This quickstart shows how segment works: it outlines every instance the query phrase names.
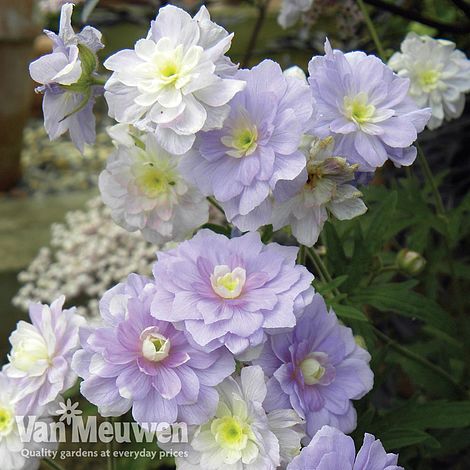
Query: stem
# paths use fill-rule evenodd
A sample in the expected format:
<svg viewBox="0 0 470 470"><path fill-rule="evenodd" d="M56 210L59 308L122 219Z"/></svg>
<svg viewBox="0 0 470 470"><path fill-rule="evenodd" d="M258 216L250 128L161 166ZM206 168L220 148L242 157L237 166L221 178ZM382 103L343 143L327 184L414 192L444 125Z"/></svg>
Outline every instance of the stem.
<svg viewBox="0 0 470 470"><path fill-rule="evenodd" d="M259 35L261 29L265 20L269 4L271 0L259 0L258 9L258 15L250 37L248 45L245 54L241 63L242 68L246 68L248 66L253 54Z"/></svg>
<svg viewBox="0 0 470 470"><path fill-rule="evenodd" d="M373 40L378 54L382 60L386 60L385 59L386 54L377 32L365 5L363 0L357 0L358 5L363 15L368 29L371 37Z"/></svg>
<svg viewBox="0 0 470 470"><path fill-rule="evenodd" d="M443 378L453 386L461 392L465 392L464 391L451 375L444 370L417 354L405 347L400 345L391 338L374 326L373 325L373 329L376 335L386 343L390 347L403 356L420 364L431 370Z"/></svg>
<svg viewBox="0 0 470 470"><path fill-rule="evenodd" d="M306 262L306 250L304 245L300 245L299 251L297 257L297 264L301 264L305 266Z"/></svg>
<svg viewBox="0 0 470 470"><path fill-rule="evenodd" d="M427 181L430 185L435 199L436 207L438 214L446 218L446 213L442 199L433 176L431 169L425 156L420 146L417 142L416 144L418 155L418 159L421 167L423 171L425 177Z"/></svg>
<svg viewBox="0 0 470 470"><path fill-rule="evenodd" d="M210 196L207 198L210 203L225 216L225 213L223 209L216 201L213 197Z"/></svg>
<svg viewBox="0 0 470 470"><path fill-rule="evenodd" d="M45 463L51 468L55 470L64 470L64 468L60 465L56 463L52 460L49 458L45 457L43 460L44 464Z"/></svg>
<svg viewBox="0 0 470 470"><path fill-rule="evenodd" d="M307 254L319 272L320 275L324 278L326 282L331 282L332 278L323 262L318 254L315 250L314 248L306 247L305 247Z"/></svg>

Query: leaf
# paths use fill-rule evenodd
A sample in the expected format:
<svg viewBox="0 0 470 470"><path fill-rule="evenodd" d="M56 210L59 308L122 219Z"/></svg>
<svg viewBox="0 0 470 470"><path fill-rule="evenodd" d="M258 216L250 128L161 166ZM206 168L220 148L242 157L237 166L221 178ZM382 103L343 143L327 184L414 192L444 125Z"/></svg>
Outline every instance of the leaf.
<svg viewBox="0 0 470 470"><path fill-rule="evenodd" d="M433 436L419 429L401 428L393 428L381 434L380 437L382 443L387 450L393 449L397 449L426 442L435 448L439 448L440 444Z"/></svg>
<svg viewBox="0 0 470 470"><path fill-rule="evenodd" d="M360 288L355 291L351 299L355 303L372 306L381 311L385 312L392 311L404 316L414 319L419 319L427 324L452 335L455 330L455 325L453 320L447 312L438 304L434 301L410 289L416 284L416 280L398 283L389 283Z"/></svg>
<svg viewBox="0 0 470 470"><path fill-rule="evenodd" d="M357 308L349 305L336 304L332 304L331 306L339 318L349 320L353 320L363 322L368 322L367 318L363 312Z"/></svg>
<svg viewBox="0 0 470 470"><path fill-rule="evenodd" d="M323 296L328 293L339 287L347 280L348 276L347 275L343 275L337 277L330 282L320 282L316 283L317 291Z"/></svg>
<svg viewBox="0 0 470 470"><path fill-rule="evenodd" d="M333 269L332 268L333 273L342 272L348 261L344 251L343 244L334 226L329 222L327 222L324 227L324 232L326 240L327 250L327 258Z"/></svg>

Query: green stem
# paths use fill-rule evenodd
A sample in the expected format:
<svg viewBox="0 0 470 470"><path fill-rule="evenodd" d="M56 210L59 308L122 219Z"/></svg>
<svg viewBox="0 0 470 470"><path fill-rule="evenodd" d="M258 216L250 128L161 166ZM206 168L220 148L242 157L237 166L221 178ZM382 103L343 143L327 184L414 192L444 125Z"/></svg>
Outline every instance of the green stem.
<svg viewBox="0 0 470 470"><path fill-rule="evenodd" d="M405 347L401 345L396 342L391 338L374 326L373 325L373 329L376 335L386 343L390 347L403 356L420 364L431 370L443 378L448 382L455 388L461 392L465 392L464 391L451 375L444 370L417 354Z"/></svg>
<svg viewBox="0 0 470 470"><path fill-rule="evenodd" d="M225 216L225 213L222 207L218 204L214 198L209 196L208 198L207 198L210 203Z"/></svg>
<svg viewBox="0 0 470 470"><path fill-rule="evenodd" d="M372 39L373 39L378 54L382 60L385 60L386 54L377 32L365 5L363 0L357 0L358 5L364 17L364 19Z"/></svg>
<svg viewBox="0 0 470 470"><path fill-rule="evenodd" d="M316 251L313 247L305 247L307 255L315 266L319 274L323 277L326 282L331 282L332 278L323 262L320 257Z"/></svg>
<svg viewBox="0 0 470 470"><path fill-rule="evenodd" d="M297 257L297 264L305 265L306 263L306 250L304 245L300 245L299 251Z"/></svg>
<svg viewBox="0 0 470 470"><path fill-rule="evenodd" d="M425 156L419 143L416 143L417 150L418 154L418 160L420 164L425 177L427 181L431 187L434 197L438 214L446 218L446 211L440 194L431 170L427 160Z"/></svg>
<svg viewBox="0 0 470 470"><path fill-rule="evenodd" d="M52 460L51 459L46 457L46 458L43 459L44 464L45 463L51 468L55 470L64 470L64 468L60 465L56 463Z"/></svg>

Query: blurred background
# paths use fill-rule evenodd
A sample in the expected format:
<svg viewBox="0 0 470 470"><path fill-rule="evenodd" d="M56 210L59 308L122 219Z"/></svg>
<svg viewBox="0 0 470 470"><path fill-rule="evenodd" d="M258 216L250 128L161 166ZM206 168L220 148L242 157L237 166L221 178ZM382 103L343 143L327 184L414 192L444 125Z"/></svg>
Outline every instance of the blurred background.
<svg viewBox="0 0 470 470"><path fill-rule="evenodd" d="M96 313L97 301L104 291L132 271L148 274L156 250L137 235L130 234L115 225L97 197L97 177L113 147L105 129L112 124L102 101L96 106L98 133L96 145L79 154L66 135L51 144L43 128L40 94L34 94L35 85L29 77L28 65L31 60L48 52L52 46L42 31L43 27L57 32L61 0L0 0L0 158L0 353L3 361L9 349L8 336L19 319L26 318L28 301L32 299L48 302L61 293L67 295L68 303L75 305L92 318ZM207 5L215 21L235 35L229 55L243 66L250 66L265 58L276 59L284 68L296 64L305 69L311 56L322 52L325 35L337 47L345 51L359 49L372 52L374 48L355 0L314 0L313 7L295 27L282 29L277 20L282 0L233 0L200 2L188 0L174 3L193 13L203 3ZM470 3L464 0L366 0L375 25L389 55L398 48L407 32L412 31L452 40L468 55L470 44ZM89 0L85 2L76 1L73 23L77 30L88 23L102 31L105 46L100 58L104 59L119 49L132 48L136 40L146 35L150 20L156 16L158 8L167 3L154 0ZM440 178L445 202L451 208L461 199L469 186L470 174L470 105L460 119L447 124L434 133L432 145L426 145L427 137L425 132L422 140L431 165ZM101 468L102 462L81 459L67 462L66 469ZM122 468L158 468L155 463L130 464L122 461ZM457 468L448 463L431 468ZM390 170L385 167L382 177Z"/></svg>

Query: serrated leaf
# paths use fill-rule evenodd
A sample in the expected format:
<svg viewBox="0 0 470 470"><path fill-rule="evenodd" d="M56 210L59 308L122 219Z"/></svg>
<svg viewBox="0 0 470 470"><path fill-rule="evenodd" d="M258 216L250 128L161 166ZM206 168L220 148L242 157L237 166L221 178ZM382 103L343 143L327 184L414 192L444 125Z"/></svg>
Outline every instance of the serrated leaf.
<svg viewBox="0 0 470 470"><path fill-rule="evenodd" d="M363 312L357 308L349 305L336 304L332 304L331 306L339 318L349 320L353 320L363 322L368 322L367 318Z"/></svg>

